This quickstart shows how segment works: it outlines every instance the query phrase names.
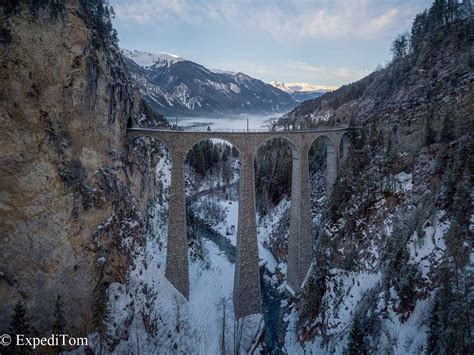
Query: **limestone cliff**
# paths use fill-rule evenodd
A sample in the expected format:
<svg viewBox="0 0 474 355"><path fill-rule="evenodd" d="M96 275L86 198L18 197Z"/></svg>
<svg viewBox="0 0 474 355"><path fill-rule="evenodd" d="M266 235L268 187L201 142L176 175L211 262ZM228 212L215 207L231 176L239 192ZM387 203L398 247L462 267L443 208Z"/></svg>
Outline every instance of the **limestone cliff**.
<svg viewBox="0 0 474 355"><path fill-rule="evenodd" d="M127 120L136 120L139 109L138 98L123 67L106 8L101 1L8 1L0 6L0 120L2 128L0 163L0 239L2 244L0 262L0 332L8 329L13 306L19 299L25 304L32 323L39 331L48 334L53 320L54 301L59 294L65 303L66 324L71 334L85 334L90 328L91 310L94 299L94 290L100 285L123 280L132 260L128 253L130 245L141 243L145 229L148 201L156 197L152 192L154 187L153 156L143 149L143 141L127 143L125 135ZM146 149L153 149L154 144L148 144Z"/></svg>

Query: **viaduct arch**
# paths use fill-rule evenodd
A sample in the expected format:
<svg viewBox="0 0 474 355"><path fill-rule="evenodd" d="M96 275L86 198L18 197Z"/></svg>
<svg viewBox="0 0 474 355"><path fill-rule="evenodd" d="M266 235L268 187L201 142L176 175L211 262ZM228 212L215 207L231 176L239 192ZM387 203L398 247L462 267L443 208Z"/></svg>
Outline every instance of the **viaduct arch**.
<svg viewBox="0 0 474 355"><path fill-rule="evenodd" d="M337 176L338 161L342 158L340 148L343 137L350 130L346 127L319 130L289 131L250 131L240 132L208 131L202 132L150 129L146 128L127 128L127 134L130 139L145 136L156 138L166 145L169 150L172 160L169 208L168 245L166 260L166 277L184 297L189 298L188 250L187 239L184 163L187 154L199 141L216 138L224 140L235 146L239 153L239 159L241 163L237 243L236 248L236 259L234 279L234 308L236 319L261 312L261 303L258 248L257 242L254 162L258 149L269 140L277 138L284 139L290 146L293 155L292 168L292 191L288 248L287 288L294 293L299 292L313 258L313 242L311 232L309 169L308 155L311 146L315 140L321 138L327 140L327 193L330 194Z"/></svg>

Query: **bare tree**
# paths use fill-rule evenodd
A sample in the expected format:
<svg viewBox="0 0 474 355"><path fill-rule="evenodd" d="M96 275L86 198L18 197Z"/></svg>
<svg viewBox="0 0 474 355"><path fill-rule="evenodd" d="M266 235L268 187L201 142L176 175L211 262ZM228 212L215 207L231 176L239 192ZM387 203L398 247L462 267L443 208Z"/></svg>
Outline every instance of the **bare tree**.
<svg viewBox="0 0 474 355"><path fill-rule="evenodd" d="M225 334L226 330L226 315L227 301L225 297L220 298L220 302L222 309L223 314L222 319L221 341L221 354L224 355L226 354L226 338Z"/></svg>
<svg viewBox="0 0 474 355"><path fill-rule="evenodd" d="M243 323L243 319L237 319L235 320L234 331L234 355L239 355L240 351L241 343L242 339Z"/></svg>
<svg viewBox="0 0 474 355"><path fill-rule="evenodd" d="M174 298L176 307L176 322L175 329L178 333L180 332L181 316L180 303L178 298L175 294Z"/></svg>

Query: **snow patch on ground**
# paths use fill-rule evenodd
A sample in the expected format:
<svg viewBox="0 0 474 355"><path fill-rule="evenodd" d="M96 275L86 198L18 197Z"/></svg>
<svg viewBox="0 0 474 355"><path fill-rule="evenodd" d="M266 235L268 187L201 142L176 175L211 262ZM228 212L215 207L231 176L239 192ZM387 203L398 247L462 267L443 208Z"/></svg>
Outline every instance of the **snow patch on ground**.
<svg viewBox="0 0 474 355"><path fill-rule="evenodd" d="M238 225L238 216L239 202L231 200L220 200L216 202L218 202L221 207L225 212L226 216L225 220L212 227L215 231L224 236L230 241L233 246L236 246L237 235Z"/></svg>
<svg viewBox="0 0 474 355"><path fill-rule="evenodd" d="M410 263L417 264L424 278L428 279L428 273L433 266L437 264L442 257L446 248L444 238L444 236L450 225L449 221L443 220L442 221L443 213L439 213L433 224L425 227L423 230L424 237L418 235L416 231L408 243L408 248L410 255Z"/></svg>
<svg viewBox="0 0 474 355"><path fill-rule="evenodd" d="M395 355L414 354L422 354L422 351L426 343L426 334L427 328L423 324L427 324L426 319L432 306L431 307L432 302L431 297L417 302L414 310L408 319L403 324L400 320L400 316L390 309L388 319L382 323L382 327L384 330L382 338L382 344L386 344L386 349L382 349Z"/></svg>
<svg viewBox="0 0 474 355"><path fill-rule="evenodd" d="M259 253L261 264L265 264L267 269L270 273L275 274L277 267L280 272L286 275L286 264L277 262L277 261L269 249L271 245L272 241L276 234L275 229L283 218L286 211L290 208L291 200L284 197L280 203L267 214L263 216L259 216L257 222L257 229Z"/></svg>
<svg viewBox="0 0 474 355"><path fill-rule="evenodd" d="M395 191L398 192L405 192L413 190L412 174L409 174L405 172L400 172L399 174L395 175Z"/></svg>

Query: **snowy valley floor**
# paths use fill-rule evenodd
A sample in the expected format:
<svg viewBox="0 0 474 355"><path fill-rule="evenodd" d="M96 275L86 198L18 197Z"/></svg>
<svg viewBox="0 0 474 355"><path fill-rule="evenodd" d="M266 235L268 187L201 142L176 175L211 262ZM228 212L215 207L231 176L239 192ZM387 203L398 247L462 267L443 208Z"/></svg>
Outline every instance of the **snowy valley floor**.
<svg viewBox="0 0 474 355"><path fill-rule="evenodd" d="M189 302L185 300L164 277L165 268L167 229L167 204L155 207L153 220L155 232L147 238L146 245L133 252L135 265L129 272L128 282L124 284L114 283L109 288L109 297L111 316L108 342L113 348L112 353L123 354L179 353L198 354L220 354L224 346L226 353L232 353L238 336L242 354L255 349L258 354L260 346L257 342L262 336L264 325L261 315L250 316L237 323L234 317L232 292L234 275L234 263L222 247L222 242L217 244L210 239L202 238L203 260L189 258L190 295ZM271 252L266 248L275 220L282 217L284 211L289 205L289 201L284 200L273 212L260 221L258 231L261 264L265 270L264 281L270 287L282 291L283 287L275 275L276 271L284 275L287 265L277 263ZM225 219L211 228L220 235L224 242L235 247L237 229L238 201L212 197L225 211ZM169 185L168 160L162 160L157 171L162 172L160 178ZM98 333L93 333L89 338L94 350L98 353L101 348ZM210 197L203 193L196 202L197 206ZM103 353L107 353L107 345L102 345ZM239 338L237 328L242 334Z"/></svg>
<svg viewBox="0 0 474 355"><path fill-rule="evenodd" d="M184 353L191 354L209 354L234 353L236 344L240 344L240 352L303 354L342 354L347 344L347 337L354 315L362 300L372 292L376 294L382 275L369 263L379 257L367 258L368 265L359 272L349 272L338 269L331 269L326 284L327 288L322 301L326 308L324 320L316 319L316 323L323 323L327 333L325 339L317 335L302 344L299 340L296 331L298 320L297 311L284 296L286 264L278 263L270 250L276 234L283 232L275 230L287 217L290 201L285 198L265 216L258 218L258 238L262 285L263 315L250 316L238 324L234 318L232 294L234 275L234 262L231 251L235 249L238 221L238 200L234 193L210 195L202 192L203 186L211 191L209 184L203 184L192 207L196 215L202 214L203 206L220 205L221 219L200 232L202 258L194 258L190 247L189 261L190 295L189 301L185 300L164 277L165 266L167 231L167 204L157 205L153 212L153 232L147 238L145 246L131 252L134 257L134 266L129 272L128 282L124 284L113 283L109 288L109 301L111 313L108 344L113 353L120 354ZM419 354L426 341L426 315L432 301L430 296L417 303L413 312L402 323L398 314L389 307L388 316L380 323L382 348L393 354ZM424 231L426 235L421 244L415 236L409 245L410 261L419 265L423 274L429 271L429 261L440 257L445 247L443 237L449 225L441 213ZM161 160L157 171L161 174L158 178L165 182L164 196L169 182L169 160ZM99 353L101 343L98 334L94 333L89 338L94 350ZM384 222L384 233L389 236L393 228L389 217ZM399 187L407 193L411 192L411 177ZM386 209L382 199L377 208ZM391 290L393 300L397 297L396 291ZM317 224L320 216L317 212L314 217ZM379 253L374 245L373 253ZM234 188L236 181L230 181Z"/></svg>

